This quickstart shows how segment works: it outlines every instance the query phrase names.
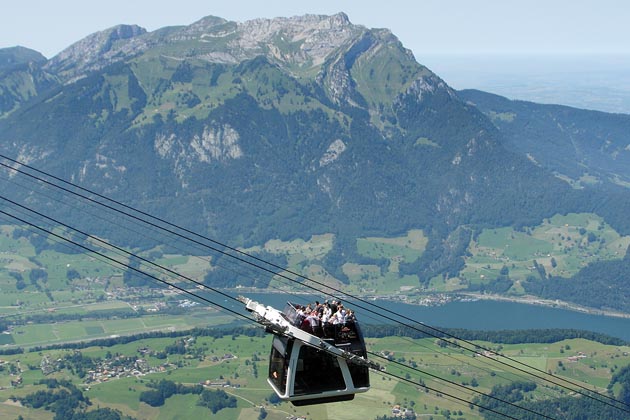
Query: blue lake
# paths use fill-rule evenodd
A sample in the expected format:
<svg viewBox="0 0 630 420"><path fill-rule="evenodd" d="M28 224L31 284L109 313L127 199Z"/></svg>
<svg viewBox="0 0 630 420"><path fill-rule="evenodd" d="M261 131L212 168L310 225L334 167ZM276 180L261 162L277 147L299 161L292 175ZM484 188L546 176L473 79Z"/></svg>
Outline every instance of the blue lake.
<svg viewBox="0 0 630 420"><path fill-rule="evenodd" d="M380 324L393 322L377 315L381 313L389 319L397 317L370 305L375 304L395 313L437 328L461 328L475 330L503 330L565 328L593 331L630 341L630 319L588 314L563 309L510 302L481 300L472 302L452 302L438 307L428 307L378 300L368 304L347 302L346 306L356 309L359 320L363 323ZM245 293L245 295L266 305L270 305L281 310L289 299L297 303L306 303L324 299L318 296L295 296L271 293L267 294ZM373 313L363 310L359 306L369 308Z"/></svg>

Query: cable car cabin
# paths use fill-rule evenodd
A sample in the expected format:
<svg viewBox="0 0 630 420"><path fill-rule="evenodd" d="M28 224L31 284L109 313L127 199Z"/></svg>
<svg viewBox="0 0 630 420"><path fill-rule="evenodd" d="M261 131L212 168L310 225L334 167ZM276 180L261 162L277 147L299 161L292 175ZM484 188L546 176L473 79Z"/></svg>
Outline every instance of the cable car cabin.
<svg viewBox="0 0 630 420"><path fill-rule="evenodd" d="M369 369L367 365L355 362L321 349L322 341L335 347L367 360L365 344L357 321L311 329L301 321L294 306L289 303L281 315L293 326L301 325L301 332L305 330L315 341L305 342L295 334L298 339L284 335L274 335L270 357L268 381L280 399L291 402L297 406L353 400L355 393L365 392L369 390ZM320 346L315 345L319 342Z"/></svg>

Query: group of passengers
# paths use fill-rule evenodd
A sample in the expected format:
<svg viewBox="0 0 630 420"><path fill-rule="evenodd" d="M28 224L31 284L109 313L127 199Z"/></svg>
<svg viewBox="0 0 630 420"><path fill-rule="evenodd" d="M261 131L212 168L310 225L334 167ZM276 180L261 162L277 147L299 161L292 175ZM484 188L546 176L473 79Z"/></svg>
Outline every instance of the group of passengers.
<svg viewBox="0 0 630 420"><path fill-rule="evenodd" d="M334 300L329 301L327 300L323 303L317 301L313 304L309 304L305 306L299 305L294 305L297 313L296 325L305 331L319 335L318 332L325 332L331 326L344 326L349 323L354 323L356 319L353 310L346 308L340 301Z"/></svg>

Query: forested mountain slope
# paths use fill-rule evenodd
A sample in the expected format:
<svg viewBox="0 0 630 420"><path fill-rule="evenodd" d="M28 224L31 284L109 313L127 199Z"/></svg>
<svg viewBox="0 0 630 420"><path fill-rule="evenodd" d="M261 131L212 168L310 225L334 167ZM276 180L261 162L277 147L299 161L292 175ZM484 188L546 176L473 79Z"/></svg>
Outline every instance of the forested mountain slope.
<svg viewBox="0 0 630 420"><path fill-rule="evenodd" d="M522 101L514 101L489 93L473 90L466 90L458 92L462 99L476 106L487 115L505 136L507 147L526 155L534 162L548 169L578 188L591 184L613 183L627 187L630 176L630 116L625 114L612 114L595 111L584 110L558 105L545 105Z"/></svg>
<svg viewBox="0 0 630 420"><path fill-rule="evenodd" d="M231 22L211 15L189 26L164 28L151 32L132 25L123 25L90 35L44 63L38 57L2 73L5 85L29 71L35 81L20 90L5 88L0 99L0 141L3 153L122 201L237 246L261 245L270 239L308 238L315 234L334 233L336 246L323 263L329 271L344 276L339 267L357 256L356 241L359 237L400 235L412 229L422 229L429 238L427 250L416 262L401 265L401 272L417 275L422 284L438 274L457 275L473 233L485 226L532 226L557 213L602 211L619 232L630 232L630 222L626 221L627 193L623 188L602 191L594 184L576 190L564 177L575 176L581 164L603 171L609 161L624 167L622 116L609 134L599 133L599 145L582 146L555 163L545 159L548 154L560 155L564 146L546 147L538 141L538 131L513 132L506 128L510 118L522 125L520 115L537 116L507 109L491 111L483 93L456 92L417 60L390 31L353 25L345 14ZM109 225L89 225L93 232L131 245L151 247L134 234ZM19 199L56 215L69 212L7 183L7 190ZM563 118L585 121L577 111L564 112ZM84 216L77 212L72 219L78 224ZM625 179L621 169L614 173Z"/></svg>

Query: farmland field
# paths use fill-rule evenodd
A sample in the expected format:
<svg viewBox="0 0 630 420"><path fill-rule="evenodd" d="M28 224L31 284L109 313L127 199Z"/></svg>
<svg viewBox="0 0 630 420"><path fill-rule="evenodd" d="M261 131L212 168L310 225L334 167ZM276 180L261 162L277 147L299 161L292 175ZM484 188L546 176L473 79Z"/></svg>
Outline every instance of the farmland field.
<svg viewBox="0 0 630 420"><path fill-rule="evenodd" d="M304 416L308 419L370 419L390 413L394 405L411 408L420 416L440 416L447 410L469 419L481 419L479 412L460 402L440 396L442 392L470 397L471 391L464 392L441 380L435 380L436 376L487 393L494 384L533 378L484 357L479 357L452 345L440 345L439 340L399 337L367 338L368 352L382 355L391 361L375 359L387 367L388 374L375 372L371 374L371 391L358 395L350 402L296 408L288 403L270 404L271 390L266 382L267 358L270 342L269 336L259 337L227 335L215 337L148 338L108 347L89 347L79 350L49 350L2 357L5 369L0 372L0 403L0 414L3 418L16 415L31 418L51 418L49 412L6 404L10 396L22 397L42 387L35 383L44 378L67 379L82 387L84 393L96 406L113 408L137 418L148 419L181 418L192 416L208 416L208 410L197 405L197 395L173 395L159 409L139 401L140 394L150 389L150 384L164 379L187 385L206 383L210 389L220 389L237 399L237 407L220 410L213 418L256 418L262 405L270 419L284 419L289 415ZM582 339L570 339L552 343L502 344L480 341L474 343L482 348L495 349L516 361L604 392L612 374L630 363L630 347L602 344ZM56 367L52 373L43 376L39 368L41 359L64 360L77 352L93 360L128 360L145 359L147 367L155 367L149 372L139 375L107 376L95 381L77 377L67 362L66 367ZM172 353L165 359L156 356L159 351L183 339L188 343L184 354ZM9 370L22 369L22 385L16 388L9 385ZM559 393L542 387L536 398L551 398ZM389 373L427 385L427 389L395 379Z"/></svg>
<svg viewBox="0 0 630 420"><path fill-rule="evenodd" d="M558 215L546 220L540 225L520 231L509 228L486 229L469 245L470 256L466 258L466 265L460 276L471 284L485 283L497 277L503 267L507 267L510 278L517 281L512 292L518 293L518 281L524 280L530 275L535 274L534 261L545 269L545 273L556 276L569 277L575 274L589 263L623 258L630 243L630 236L622 237L599 217L592 214L571 214L564 216Z"/></svg>
<svg viewBox="0 0 630 420"><path fill-rule="evenodd" d="M209 415L207 409L197 405L196 395L173 395L158 409L140 401L139 396L163 379L189 386L202 383L213 389L221 389L237 399L237 406L219 411L214 418L247 419L258 416L263 405L269 419L284 419L293 414L312 418L370 418L391 413L393 405L411 408L419 415L437 418L451 415L481 420L479 412L442 396L453 386L435 379L439 377L487 393L495 385L523 379L520 373L437 340L394 337L368 339L369 351L382 356L388 372L416 383L410 384L383 373L373 372L370 393L358 395L352 403L297 408L287 403L273 404L266 379L269 338L229 335L217 337L200 336L182 346L178 338L194 327L224 327L234 322L234 316L198 305L174 289L128 287L122 271L82 255L64 254L50 249L37 253L26 238L12 238L11 228L0 228L0 247L4 264L0 268L0 314L9 319L21 319L0 337L0 350L24 348L26 353L1 356L0 368L0 416L21 415L28 418L52 418L49 412L11 405L10 396L23 397L44 387L37 382L48 378L67 379L78 386L97 406L113 408L136 418L158 419ZM456 291L474 284L485 284L507 270L514 281L510 294L522 294L519 282L533 274L536 264L555 276L570 276L590 262L623 258L630 242L630 237L621 237L600 218L591 214L571 214L547 219L538 226L516 230L509 228L483 230L471 240L465 267L458 277L435 277L428 286L434 291ZM285 257L290 268L326 284L365 296L380 294L405 298L421 291L419 277L401 274L400 266L418 261L427 249L427 239L421 230L411 230L398 237L369 237L357 239L356 260L345 262L341 268L351 284L343 284L324 268L322 261L333 248L334 235L328 234L287 241L274 240L249 250ZM476 341L477 345L498 350L530 368L558 375L603 392L614 373L630 363L628 346L611 346L574 338L550 344L502 344ZM212 257L165 254L153 249L158 263L201 282L212 267ZM103 338L115 343L118 337L153 331L175 335L170 338L145 338L127 343L99 345L78 350L46 350L46 346ZM94 366L78 370L73 360L127 360L134 375L93 377ZM299 287L275 276L270 286L290 294ZM12 384L19 373L22 385ZM560 395L555 391L547 391L547 397Z"/></svg>
<svg viewBox="0 0 630 420"><path fill-rule="evenodd" d="M570 277L592 262L622 259L630 243L630 237L622 237L599 216L585 213L579 214L557 215L545 220L539 225L516 230L510 227L481 230L470 242L462 271L449 277L437 276L432 279L421 279L414 273L401 274L400 266L404 264L414 264L424 253L429 241L422 230L411 230L398 237L368 237L356 239L356 256L343 263L339 272L349 280L346 284L325 268L322 262L332 250L335 238L332 234L316 235L308 239L296 239L288 241L272 240L262 245L244 249L245 252L265 252L285 259L288 268L324 284L361 295L392 295L412 297L425 293L456 292L489 284L503 272L508 273L512 286L502 294L523 295L522 281L544 269L544 275ZM12 237L13 228L5 227L0 230L0 242L4 264L0 269L0 288L7 292L0 294L0 314L15 314L26 308L43 311L49 309L64 313L84 313L95 310L87 306L101 301L134 293L127 290L121 270L80 254L63 254L47 249L36 255L34 247L23 237L16 239ZM158 256L156 263L201 283L213 266L211 257L164 254L154 249ZM271 278L270 288L292 291L297 286L278 276ZM137 299L136 309L153 310L154 301ZM31 279L32 271L46 270L46 278L37 280ZM159 289L154 297L159 300Z"/></svg>

